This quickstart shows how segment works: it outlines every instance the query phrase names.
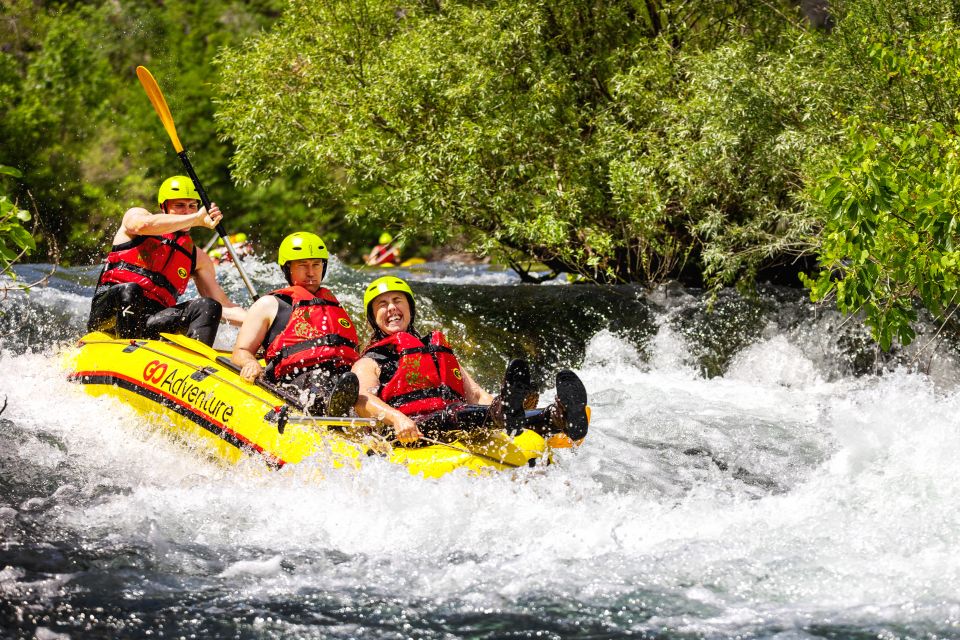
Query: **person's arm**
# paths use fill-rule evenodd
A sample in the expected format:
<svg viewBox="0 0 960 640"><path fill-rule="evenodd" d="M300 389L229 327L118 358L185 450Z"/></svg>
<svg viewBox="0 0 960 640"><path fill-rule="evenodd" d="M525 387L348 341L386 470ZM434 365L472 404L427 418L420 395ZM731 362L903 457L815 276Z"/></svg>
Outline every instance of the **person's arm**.
<svg viewBox="0 0 960 640"><path fill-rule="evenodd" d="M380 254L379 245L370 250L369 254L364 255L365 265L368 266L377 266L380 262L381 255Z"/></svg>
<svg viewBox="0 0 960 640"><path fill-rule="evenodd" d="M198 249L196 255L196 264L193 276L200 296L208 297L218 301L223 309L222 318L229 323L236 325L243 324L247 311L229 299L225 292L219 284L216 278L215 266L207 253Z"/></svg>
<svg viewBox="0 0 960 640"><path fill-rule="evenodd" d="M238 334L231 358L234 363L241 367L240 377L248 383L252 383L263 374L263 368L257 359L256 354L260 348L267 333L277 314L279 306L278 300L273 295L262 297L255 302L247 312Z"/></svg>
<svg viewBox="0 0 960 640"><path fill-rule="evenodd" d="M130 239L139 235L160 235L188 229L197 226L203 226L211 229L215 228L223 216L216 204L211 202L211 209L209 215L204 207L192 214L154 214L143 208L139 207L131 208L125 213L122 224L122 230Z"/></svg>
<svg viewBox="0 0 960 640"><path fill-rule="evenodd" d="M376 392L380 386L379 382L380 366L371 358L362 357L352 366L352 371L356 374L359 381L359 394L355 409L359 416L377 419L389 425L393 428L397 438L401 443L408 443L416 441L423 435L413 420L378 397Z"/></svg>
<svg viewBox="0 0 960 640"><path fill-rule="evenodd" d="M493 401L494 397L477 384L461 364L460 371L463 379L465 399L468 404L490 405Z"/></svg>

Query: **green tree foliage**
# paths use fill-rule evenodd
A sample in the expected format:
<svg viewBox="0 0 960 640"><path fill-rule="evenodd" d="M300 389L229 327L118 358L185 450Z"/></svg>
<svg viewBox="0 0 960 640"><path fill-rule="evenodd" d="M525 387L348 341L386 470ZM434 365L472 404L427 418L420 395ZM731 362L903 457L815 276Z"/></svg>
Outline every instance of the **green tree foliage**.
<svg viewBox="0 0 960 640"><path fill-rule="evenodd" d="M960 30L954 22L957 7L929 3L880 5L870 4L872 11L851 16L846 36L851 60L869 60L870 67L859 67L860 91L877 98L848 118L844 152L812 191L827 211L818 252L823 269L806 280L814 300L835 299L839 308L846 313L862 312L876 339L885 350L897 340L906 345L913 339L917 302L941 318L957 304L960 255L956 247L960 180Z"/></svg>
<svg viewBox="0 0 960 640"><path fill-rule="evenodd" d="M655 282L678 276L716 286L753 280L776 263L815 253L823 266L806 280L816 300L832 298L847 312L861 311L883 346L911 340L916 303L944 316L956 308L955 173L960 105L960 2L925 0L831 0L830 30L811 29L793 0L621 0L386 2L382 0L305 0L37 3L30 0L0 0L0 161L22 175L7 177L7 204L33 193L44 231L57 239L67 259L88 264L101 252L125 207L152 203L159 180L182 169L133 72L138 63L151 67L169 101L177 127L209 192L227 213L228 229L252 232L268 248L296 228L319 230L333 247L367 248L382 228L442 244L452 239L516 264L532 259L597 280ZM4 240L7 252L25 248L12 234Z"/></svg>
<svg viewBox="0 0 960 640"><path fill-rule="evenodd" d="M15 279L15 275L12 270L12 266L19 258L32 252L36 247L33 237L29 231L23 227L23 223L30 221L31 217L28 211L21 209L16 202L11 200L4 190L0 190L0 274ZM0 165L0 175L20 177L19 172L15 168Z"/></svg>
<svg viewBox="0 0 960 640"><path fill-rule="evenodd" d="M29 188L36 201L43 228L57 239L66 262L90 263L99 257L126 207L155 203L157 185L166 177L184 171L134 72L137 65L147 65L157 78L173 112L180 135L208 192L227 214L227 229L251 231L269 247L273 238L291 230L277 223L276 210L304 210L295 175L272 184L255 180L251 188L236 190L228 169L232 148L218 138L213 116L215 72L210 63L218 50L268 26L279 14L280 1L265 0L249 3L221 0L194 1L172 0L162 3L36 3L29 0L3 0L0 9L0 141L0 163L17 167L22 174L13 193L22 197ZM257 232L261 223L266 229L263 239Z"/></svg>
<svg viewBox="0 0 960 640"><path fill-rule="evenodd" d="M238 149L232 165L240 180L297 172L315 192L344 201L353 219L402 222L402 227L430 234L438 244L463 233L475 250L536 258L555 268L599 279L655 282L692 265L723 283L808 244L809 211L795 196L802 186L801 167L814 153L819 136L806 134L829 116L814 47L791 3L687 1L637 2L541 1L415 3L403 6L378 0L332 0L325 2L292 2L276 28L221 55L218 121Z"/></svg>

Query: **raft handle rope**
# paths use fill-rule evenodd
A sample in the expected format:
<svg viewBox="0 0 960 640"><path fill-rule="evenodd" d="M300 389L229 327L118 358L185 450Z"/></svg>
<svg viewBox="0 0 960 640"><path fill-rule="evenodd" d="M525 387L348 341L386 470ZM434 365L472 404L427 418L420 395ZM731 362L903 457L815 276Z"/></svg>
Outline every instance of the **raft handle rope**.
<svg viewBox="0 0 960 640"><path fill-rule="evenodd" d="M374 428L384 425L375 419L361 418L313 418L305 416L294 416L287 420L292 423L306 423L317 422L327 427L355 427ZM504 460L449 443L443 442L423 435L420 440L436 445L441 446L481 458L485 460L511 468L521 468L521 466ZM380 434L368 434L376 436L389 445L389 441Z"/></svg>

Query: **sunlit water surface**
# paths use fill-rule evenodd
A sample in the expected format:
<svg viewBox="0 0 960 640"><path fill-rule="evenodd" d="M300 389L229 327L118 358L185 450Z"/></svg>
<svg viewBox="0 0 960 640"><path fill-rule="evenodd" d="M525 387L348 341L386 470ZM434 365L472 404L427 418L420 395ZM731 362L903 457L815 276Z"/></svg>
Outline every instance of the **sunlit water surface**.
<svg viewBox="0 0 960 640"><path fill-rule="evenodd" d="M580 450L558 452L555 465L478 478L458 473L428 481L374 458L358 470L334 470L323 459L269 473L254 461L230 469L205 459L111 399L91 397L65 379L57 358L81 334L89 305L91 270L64 271L48 288L9 297L0 320L0 389L8 404L0 419L0 629L8 637L475 638L895 638L960 637L960 472L960 404L953 351L941 345L920 374L905 366L855 377L833 345L838 322L811 313L800 292L792 296L804 322L772 318L725 363L723 375L706 377L699 355L703 348L677 317L705 303L697 294L662 292L649 296L654 322L648 339L637 341L605 328L592 335L574 365L590 392L594 421ZM431 266L402 274L413 282L481 290L491 285L523 287L504 273ZM340 297L357 312L363 283L372 277L336 264L331 278ZM251 263L263 288L278 283L271 265ZM559 307L574 287L553 287ZM225 273L229 290L241 296L240 281ZM228 344L236 330L225 329L219 340ZM553 398L549 382L541 400Z"/></svg>

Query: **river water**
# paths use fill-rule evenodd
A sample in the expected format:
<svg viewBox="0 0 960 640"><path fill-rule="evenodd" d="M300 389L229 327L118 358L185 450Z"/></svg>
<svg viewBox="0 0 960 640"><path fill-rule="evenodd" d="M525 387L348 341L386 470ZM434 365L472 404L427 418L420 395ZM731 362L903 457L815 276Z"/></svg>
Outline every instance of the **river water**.
<svg viewBox="0 0 960 640"><path fill-rule="evenodd" d="M767 287L754 299L726 291L712 303L702 293L674 287L648 293L631 287L529 286L484 267L429 265L415 272L403 271L417 292L420 329L443 323L463 346L467 364L489 389L508 357L526 352L541 372L544 402L552 399L552 370L571 365L582 377L590 394L594 422L581 449L557 453L555 465L479 478L456 474L428 481L374 458L359 471L322 468L322 461L267 473L258 463L228 468L198 456L111 399L90 397L66 380L57 356L83 333L94 269L59 270L48 287L10 296L0 305L0 392L8 403L0 418L0 627L3 637L340 638L960 638L960 472L960 401L956 347L933 340L932 326L910 351L881 357L868 345L862 327L806 302L802 292ZM333 264L330 284L358 319L362 285L374 275ZM279 284L276 267L255 261L248 263L260 288ZM225 272L228 290L243 298L238 278ZM27 281L44 270L39 264L19 270ZM236 331L224 327L218 340L227 346Z"/></svg>

